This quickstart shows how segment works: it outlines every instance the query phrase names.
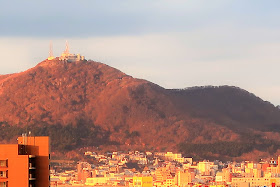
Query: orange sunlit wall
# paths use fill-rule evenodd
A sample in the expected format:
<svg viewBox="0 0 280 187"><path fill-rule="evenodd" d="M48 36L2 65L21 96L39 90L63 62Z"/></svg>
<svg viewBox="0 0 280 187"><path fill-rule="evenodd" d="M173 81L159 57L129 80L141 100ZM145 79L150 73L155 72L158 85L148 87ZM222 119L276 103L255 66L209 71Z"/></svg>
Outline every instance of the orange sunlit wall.
<svg viewBox="0 0 280 187"><path fill-rule="evenodd" d="M17 187L30 187L34 186L41 187L48 187L49 185L49 137L29 137L26 136L18 138L18 144L0 144L0 186Z"/></svg>

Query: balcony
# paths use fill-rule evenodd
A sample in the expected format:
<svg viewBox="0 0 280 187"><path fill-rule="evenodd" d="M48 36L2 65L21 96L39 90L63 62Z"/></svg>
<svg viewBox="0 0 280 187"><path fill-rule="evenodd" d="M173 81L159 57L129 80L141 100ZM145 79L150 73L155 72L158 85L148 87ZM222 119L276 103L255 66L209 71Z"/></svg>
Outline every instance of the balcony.
<svg viewBox="0 0 280 187"><path fill-rule="evenodd" d="M8 160L0 160L0 171L2 171L8 168Z"/></svg>
<svg viewBox="0 0 280 187"><path fill-rule="evenodd" d="M29 183L29 187L35 187L36 186L35 181L36 180L30 180Z"/></svg>
<svg viewBox="0 0 280 187"><path fill-rule="evenodd" d="M8 167L0 167L0 171L7 171L8 169Z"/></svg>
<svg viewBox="0 0 280 187"><path fill-rule="evenodd" d="M0 183L3 183L8 181L8 171L0 171ZM0 185L0 187L1 187L1 186Z"/></svg>
<svg viewBox="0 0 280 187"><path fill-rule="evenodd" d="M29 170L29 181L33 181L36 180L35 170Z"/></svg>
<svg viewBox="0 0 280 187"><path fill-rule="evenodd" d="M7 187L8 186L7 183L9 182L1 182L0 180L0 187Z"/></svg>
<svg viewBox="0 0 280 187"><path fill-rule="evenodd" d="M35 165L33 164L35 163L29 163L29 169L36 169Z"/></svg>
<svg viewBox="0 0 280 187"><path fill-rule="evenodd" d="M7 171L0 171L0 179L7 178L8 176L7 175Z"/></svg>
<svg viewBox="0 0 280 187"><path fill-rule="evenodd" d="M31 174L29 174L29 180L36 180L35 175Z"/></svg>
<svg viewBox="0 0 280 187"><path fill-rule="evenodd" d="M3 183L8 181L8 178L0 178L0 183Z"/></svg>
<svg viewBox="0 0 280 187"><path fill-rule="evenodd" d="M36 169L36 159L35 161L36 157L33 155L29 155L29 169Z"/></svg>

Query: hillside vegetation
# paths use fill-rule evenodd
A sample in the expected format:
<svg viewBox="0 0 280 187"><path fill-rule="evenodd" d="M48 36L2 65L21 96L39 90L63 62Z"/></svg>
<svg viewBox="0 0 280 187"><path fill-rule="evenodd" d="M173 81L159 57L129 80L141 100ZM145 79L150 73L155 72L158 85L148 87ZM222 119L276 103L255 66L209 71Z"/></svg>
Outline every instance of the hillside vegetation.
<svg viewBox="0 0 280 187"><path fill-rule="evenodd" d="M205 156L212 154L218 154L233 157L239 156L254 149L273 152L277 151L280 134L280 109L248 92L242 89L230 86L211 87L199 87L177 90L169 90L145 80L136 79L102 63L90 61L67 63L55 59L51 61L43 61L33 68L21 73L0 76L0 135L2 143L9 141L19 134L30 130L36 135L50 135L52 139L53 150L71 150L84 147L114 146L119 149L129 149L134 148L154 150L179 150L191 155ZM235 151L221 151L222 147L236 147Z"/></svg>

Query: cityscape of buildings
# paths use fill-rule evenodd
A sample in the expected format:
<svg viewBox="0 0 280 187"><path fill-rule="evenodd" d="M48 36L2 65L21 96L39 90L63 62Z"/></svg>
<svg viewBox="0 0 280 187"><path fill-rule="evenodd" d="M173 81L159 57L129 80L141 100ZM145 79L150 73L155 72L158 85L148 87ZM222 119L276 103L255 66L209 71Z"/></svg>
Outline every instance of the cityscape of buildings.
<svg viewBox="0 0 280 187"><path fill-rule="evenodd" d="M121 1L117 0L99 1L61 1L2 1L0 16L1 23L0 38L1 59L0 82L0 187L202 187L280 187L280 81L278 74L280 67L280 39L278 22L280 1L237 1L231 0L199 1L195 0L163 1ZM74 51L67 41L65 46L54 55L52 41L49 47L45 44L51 37L56 45L66 38L81 51ZM39 46L46 46L46 50L42 52Z"/></svg>
<svg viewBox="0 0 280 187"><path fill-rule="evenodd" d="M192 158L183 157L181 153L163 152L142 152L138 151L120 152L107 152L103 154L89 151L84 152L83 161L63 162L53 162L50 167L50 158L49 137L41 137L27 136L25 133L22 137L18 137L18 144L0 144L0 187L24 187L73 186L120 186L143 187L224 187L253 187L266 186L273 187L280 186L280 155L277 159L263 160L259 162L246 161L240 162L224 162L216 160L212 161L206 160L194 162Z"/></svg>
<svg viewBox="0 0 280 187"><path fill-rule="evenodd" d="M260 187L273 187L280 186L280 155L277 159L263 160L256 162L251 161L233 162L223 162L218 160L212 161L207 160L195 161L192 158L184 157L179 153L167 152L149 152L133 151L125 152L119 151L102 153L89 151L84 152L83 157L80 161L76 161L60 162L50 161L50 156L49 137L36 137L24 134L18 138L18 144L0 144L0 187L24 187L73 186L119 186L142 187ZM51 44L48 60L55 60L63 62L76 62L85 60L85 57L79 54L70 54L67 41L65 50L60 57L54 57Z"/></svg>
<svg viewBox="0 0 280 187"><path fill-rule="evenodd" d="M99 154L88 151L83 154L86 161L79 161L76 165L72 162L72 169L63 170L63 164L57 165L51 169L51 186L109 186L160 187L223 187L230 186L235 187L280 186L280 160L279 156L277 161L273 159L266 161L254 162L250 161L236 162L230 162L224 163L220 161L210 161L206 160L197 162L194 162L192 158L184 158L181 154L177 154L170 152L141 152L137 151L123 152L115 152L103 154ZM69 163L64 166L69 168Z"/></svg>

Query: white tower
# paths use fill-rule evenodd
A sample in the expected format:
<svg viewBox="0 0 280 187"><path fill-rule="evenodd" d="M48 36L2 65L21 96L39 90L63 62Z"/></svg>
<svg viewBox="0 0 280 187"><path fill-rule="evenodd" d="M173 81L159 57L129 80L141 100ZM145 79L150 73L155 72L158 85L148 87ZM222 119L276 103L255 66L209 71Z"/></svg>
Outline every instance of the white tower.
<svg viewBox="0 0 280 187"><path fill-rule="evenodd" d="M52 60L56 57L53 56L53 49L52 42L50 42L49 55L48 60Z"/></svg>
<svg viewBox="0 0 280 187"><path fill-rule="evenodd" d="M69 45L67 39L66 42L66 47L64 53L65 54L69 54Z"/></svg>

